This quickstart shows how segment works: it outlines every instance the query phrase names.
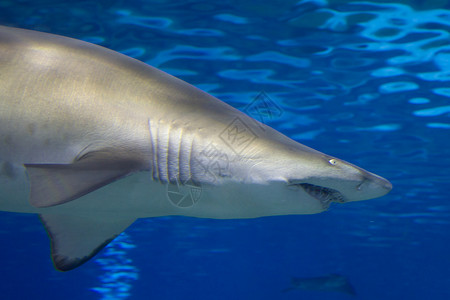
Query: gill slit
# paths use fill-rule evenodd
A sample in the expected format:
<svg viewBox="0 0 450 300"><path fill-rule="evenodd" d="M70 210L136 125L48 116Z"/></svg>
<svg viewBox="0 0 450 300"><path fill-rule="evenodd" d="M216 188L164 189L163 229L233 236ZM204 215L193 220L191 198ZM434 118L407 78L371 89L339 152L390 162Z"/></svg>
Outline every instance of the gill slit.
<svg viewBox="0 0 450 300"><path fill-rule="evenodd" d="M157 157L158 175L160 183L167 183L168 177L168 171L167 167L168 155L169 133L170 127L165 125L163 122L159 121L157 132L157 138L158 142L157 147Z"/></svg>
<svg viewBox="0 0 450 300"><path fill-rule="evenodd" d="M190 141L191 143L189 151L190 152L188 157L189 157L188 165L189 169L189 173L188 180L193 180L194 178L192 176L192 168L191 164L193 161L192 154L193 156L194 148L194 139L193 139Z"/></svg>
<svg viewBox="0 0 450 300"><path fill-rule="evenodd" d="M173 129L171 126L168 133L169 134L168 151L167 161L168 177L168 183L174 183L178 182L181 178L180 171L180 157L181 147L182 133L182 129L178 128Z"/></svg>
<svg viewBox="0 0 450 300"><path fill-rule="evenodd" d="M166 158L165 163L165 171L166 175L165 182L170 182L170 170L169 166L170 154L170 144L172 128L169 124L167 127L167 146L165 150L165 154Z"/></svg>
<svg viewBox="0 0 450 300"><path fill-rule="evenodd" d="M178 142L178 148L176 154L177 158L177 162L176 164L178 169L177 172L176 176L177 180L182 181L183 183L183 179L181 175L181 155L182 147L183 133L183 129L182 127L179 131Z"/></svg>
<svg viewBox="0 0 450 300"><path fill-rule="evenodd" d="M157 132L155 135L154 129L152 125L152 123L150 119L148 119L148 124L150 136L150 142L152 150L152 167L151 165L152 172L152 176L153 180L157 180L159 179L157 161Z"/></svg>

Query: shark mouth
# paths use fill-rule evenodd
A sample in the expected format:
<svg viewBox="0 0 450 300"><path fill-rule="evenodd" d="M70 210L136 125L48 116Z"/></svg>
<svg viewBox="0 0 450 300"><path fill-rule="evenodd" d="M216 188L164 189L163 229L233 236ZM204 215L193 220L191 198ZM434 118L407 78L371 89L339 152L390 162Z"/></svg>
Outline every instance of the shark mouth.
<svg viewBox="0 0 450 300"><path fill-rule="evenodd" d="M324 187L310 184L306 183L297 184L300 186L311 196L319 201L326 210L329 207L331 202L337 202L341 203L345 202L345 200L342 194L336 190L329 188Z"/></svg>

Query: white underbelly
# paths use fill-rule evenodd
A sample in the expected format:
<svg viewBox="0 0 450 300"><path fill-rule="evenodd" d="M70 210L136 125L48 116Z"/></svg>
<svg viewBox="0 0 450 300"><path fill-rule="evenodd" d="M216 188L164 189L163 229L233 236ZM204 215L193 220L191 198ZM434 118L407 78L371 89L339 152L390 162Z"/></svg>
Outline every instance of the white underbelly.
<svg viewBox="0 0 450 300"><path fill-rule="evenodd" d="M306 196L303 192L293 191L280 184L247 184L236 182L231 182L216 186L212 185L200 186L187 182L181 185L165 184L153 181L150 172L139 172L116 181L75 200L48 208L35 208L29 204L29 184L25 168L20 165L13 165L9 163L2 163L2 171L0 177L0 210L25 213L54 213L84 215L88 216L105 214L138 218L173 215L180 215L205 218L229 219L234 218L250 218L273 215L294 214L309 214L318 213L324 210L320 202Z"/></svg>

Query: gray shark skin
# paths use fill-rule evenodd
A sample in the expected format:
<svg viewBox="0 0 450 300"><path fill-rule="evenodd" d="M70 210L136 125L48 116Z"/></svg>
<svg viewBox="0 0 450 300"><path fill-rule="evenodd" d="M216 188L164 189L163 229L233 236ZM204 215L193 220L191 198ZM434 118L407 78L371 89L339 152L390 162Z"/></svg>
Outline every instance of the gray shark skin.
<svg viewBox="0 0 450 300"><path fill-rule="evenodd" d="M331 202L348 202L375 198L387 194L393 188L388 181L363 169L300 144L189 84L141 62L100 46L69 38L40 32L0 26L0 210L13 212L38 213L51 239L52 258L56 268L65 272L84 263L138 218L172 215L181 215L206 218L251 218L275 215L318 213L328 209Z"/></svg>
<svg viewBox="0 0 450 300"><path fill-rule="evenodd" d="M330 274L332 275L318 277L304 278L295 278L295 277L291 279L291 286L283 290L282 292L287 292L293 290L297 290L320 291L339 292L354 296L357 296L354 288L346 277L338 274Z"/></svg>

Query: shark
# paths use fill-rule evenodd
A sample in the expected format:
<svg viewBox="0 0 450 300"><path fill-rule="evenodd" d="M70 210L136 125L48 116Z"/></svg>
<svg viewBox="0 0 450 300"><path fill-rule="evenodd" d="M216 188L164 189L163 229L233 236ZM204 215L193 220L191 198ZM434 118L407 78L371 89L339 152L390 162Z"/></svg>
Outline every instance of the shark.
<svg viewBox="0 0 450 300"><path fill-rule="evenodd" d="M38 214L50 238L52 260L56 269L62 271L71 270L86 262L135 221L140 218L183 215L192 217L226 219L295 214L315 214L327 210L332 202L343 203L382 197L393 188L389 181L343 160L325 154L297 142L188 83L144 63L103 47L72 38L30 30L0 26L0 211Z"/></svg>
<svg viewBox="0 0 450 300"><path fill-rule="evenodd" d="M287 292L293 290L323 291L338 292L344 293L349 295L356 296L355 289L347 278L341 275L337 274L331 274L325 276L305 278L297 278L295 277L291 278L291 286L283 290L282 292Z"/></svg>

